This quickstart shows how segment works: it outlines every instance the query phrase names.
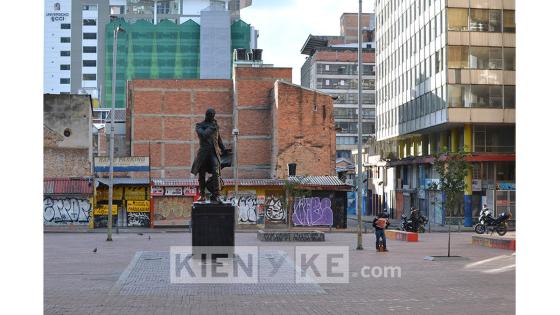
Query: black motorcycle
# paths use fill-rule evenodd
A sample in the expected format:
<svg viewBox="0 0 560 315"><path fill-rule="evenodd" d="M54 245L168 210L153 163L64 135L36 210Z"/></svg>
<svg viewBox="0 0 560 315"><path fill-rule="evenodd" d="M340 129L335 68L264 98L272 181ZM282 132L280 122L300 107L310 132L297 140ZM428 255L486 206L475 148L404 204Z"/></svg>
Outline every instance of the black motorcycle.
<svg viewBox="0 0 560 315"><path fill-rule="evenodd" d="M479 218L479 222L474 227L475 232L478 234L482 234L486 232L491 232L492 234L495 230L501 237L507 233L507 220L511 218L511 214L503 212L497 218L493 218L490 211L487 208L481 211Z"/></svg>
<svg viewBox="0 0 560 315"><path fill-rule="evenodd" d="M424 225L428 222L427 218L422 215L416 210L412 210L410 218L407 218L406 214L401 214L401 223L400 230L410 232L425 233L425 229Z"/></svg>

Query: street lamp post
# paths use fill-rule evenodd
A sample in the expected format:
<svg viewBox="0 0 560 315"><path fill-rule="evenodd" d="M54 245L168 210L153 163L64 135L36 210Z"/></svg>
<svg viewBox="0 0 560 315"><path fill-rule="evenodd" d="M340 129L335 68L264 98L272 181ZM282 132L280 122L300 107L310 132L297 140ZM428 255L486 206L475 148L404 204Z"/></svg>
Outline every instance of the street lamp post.
<svg viewBox="0 0 560 315"><path fill-rule="evenodd" d="M235 184L234 193L234 200L237 200L238 192L238 162L237 143L238 139L239 131L236 127L232 130L233 140L234 140L233 147L233 164L234 186Z"/></svg>
<svg viewBox="0 0 560 315"><path fill-rule="evenodd" d="M363 183L362 158L362 27L361 23L362 13L362 0L359 0L358 19L358 153L357 162L358 172L357 189L358 201L357 205L358 217L357 246L356 250L363 250L362 239L362 211L363 207L362 192Z"/></svg>
<svg viewBox="0 0 560 315"><path fill-rule="evenodd" d="M113 48L113 52L112 56L113 60L112 67L112 92L111 96L112 98L111 121L110 133L109 156L109 183L108 206L107 241L112 241L112 217L113 213L112 209L113 201L113 169L114 147L114 134L115 104L116 82L116 69L117 47L118 32L124 32L124 29L119 26L117 26L114 31ZM117 234L118 232L118 222L117 224Z"/></svg>

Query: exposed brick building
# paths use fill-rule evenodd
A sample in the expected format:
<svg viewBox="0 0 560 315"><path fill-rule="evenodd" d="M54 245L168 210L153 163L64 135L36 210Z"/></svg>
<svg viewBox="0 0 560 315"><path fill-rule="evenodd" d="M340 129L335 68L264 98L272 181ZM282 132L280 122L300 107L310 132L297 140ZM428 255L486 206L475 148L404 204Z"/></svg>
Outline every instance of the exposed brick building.
<svg viewBox="0 0 560 315"><path fill-rule="evenodd" d="M235 66L232 80L134 80L128 84L127 131L130 141L132 156L151 156L151 178L191 178L190 167L198 149L198 139L194 129L196 123L203 120L206 109L210 106L216 110L221 135L226 147L233 147L232 133L235 124L239 130L238 145L238 166L240 178L285 178L287 174L286 163L298 163L298 175L335 175L335 136L333 112L333 101L330 95L291 84L291 68ZM227 168L222 172L225 178L233 177L232 168Z"/></svg>

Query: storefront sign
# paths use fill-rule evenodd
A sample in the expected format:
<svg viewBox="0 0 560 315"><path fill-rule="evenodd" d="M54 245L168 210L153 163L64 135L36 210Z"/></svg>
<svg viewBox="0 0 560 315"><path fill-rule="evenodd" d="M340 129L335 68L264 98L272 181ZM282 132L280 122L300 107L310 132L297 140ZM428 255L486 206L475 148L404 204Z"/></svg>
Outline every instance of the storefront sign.
<svg viewBox="0 0 560 315"><path fill-rule="evenodd" d="M141 187L138 186L134 187L124 187L124 199L129 200L146 200L146 195L147 187Z"/></svg>
<svg viewBox="0 0 560 315"><path fill-rule="evenodd" d="M113 160L113 171L118 172L130 172L145 171L149 171L149 157L115 157ZM109 172L109 157L95 157L94 163L95 167L95 172Z"/></svg>
<svg viewBox="0 0 560 315"><path fill-rule="evenodd" d="M99 205L93 210L94 215L108 215L109 209L108 205ZM118 208L117 205L112 205L112 215L117 215Z"/></svg>
<svg viewBox="0 0 560 315"><path fill-rule="evenodd" d="M144 200L146 201L127 201L127 212L150 212L150 201Z"/></svg>
<svg viewBox="0 0 560 315"><path fill-rule="evenodd" d="M194 186L183 187L183 195L186 196L196 196L197 192L197 188L198 187Z"/></svg>
<svg viewBox="0 0 560 315"><path fill-rule="evenodd" d="M182 187L165 187L165 195L168 196L181 196L183 195L183 191Z"/></svg>
<svg viewBox="0 0 560 315"><path fill-rule="evenodd" d="M155 186L153 187L151 187L151 195L154 196L163 196L164 194L164 189L163 187Z"/></svg>

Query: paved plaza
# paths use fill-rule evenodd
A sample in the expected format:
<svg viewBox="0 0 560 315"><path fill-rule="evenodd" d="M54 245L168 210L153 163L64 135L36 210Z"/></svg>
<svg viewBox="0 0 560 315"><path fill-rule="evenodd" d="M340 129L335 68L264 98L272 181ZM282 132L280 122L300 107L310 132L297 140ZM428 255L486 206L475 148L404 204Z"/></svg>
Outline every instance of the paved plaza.
<svg viewBox="0 0 560 315"><path fill-rule="evenodd" d="M461 255L469 260L443 261L428 261L423 258L429 255L447 255L447 233L422 233L418 244L388 240L389 253L375 252L372 233L364 235L365 250L355 251L356 235L349 233L326 233L326 242L318 243L293 242L289 243L258 242L256 233L236 233L236 245L257 246L268 253L261 259L272 259L296 245L310 246L349 246L350 278L348 284L318 283L297 284L292 282L247 284L171 284L169 277L169 247L191 245L191 235L187 233L123 233L113 236L113 242L105 242L106 235L99 233L44 233L44 308L46 314L307 314L402 314L454 314L515 313L515 255L512 251L471 245L471 233L452 233L452 255ZM368 278L360 276L364 266L400 266L402 277ZM280 274L290 274L292 267L288 265Z"/></svg>

